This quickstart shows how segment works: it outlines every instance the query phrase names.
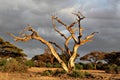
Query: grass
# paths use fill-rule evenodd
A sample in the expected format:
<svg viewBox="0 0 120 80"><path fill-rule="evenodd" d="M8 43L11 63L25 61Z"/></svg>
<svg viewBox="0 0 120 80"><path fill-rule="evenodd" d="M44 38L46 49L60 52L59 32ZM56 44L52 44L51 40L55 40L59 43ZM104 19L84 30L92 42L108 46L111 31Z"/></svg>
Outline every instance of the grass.
<svg viewBox="0 0 120 80"><path fill-rule="evenodd" d="M59 68L37 68L33 67L28 69L29 72L25 73L8 73L4 72L6 73L0 72L0 80L64 80L64 77L60 77L50 76L41 76L40 74L36 74L42 72L46 70L56 70ZM120 74L115 74L117 75L113 76L112 75L114 74L108 74L103 71L99 70L79 70L81 71L85 72L84 71L92 74L99 75L106 77L106 80L110 80L109 79L111 76L113 77L115 77L120 78L119 75L120 77ZM73 80L75 79L68 78L65 80ZM83 80L82 77L81 79L77 79L79 80ZM92 80L90 79L83 79L86 80ZM59 69L61 70L60 67Z"/></svg>
<svg viewBox="0 0 120 80"><path fill-rule="evenodd" d="M59 78L55 77L49 77L45 76L47 77L43 76L36 76L34 75L36 74L32 74L35 76L30 76L32 75L28 73L20 73L22 74L18 73L0 73L0 80L61 80Z"/></svg>

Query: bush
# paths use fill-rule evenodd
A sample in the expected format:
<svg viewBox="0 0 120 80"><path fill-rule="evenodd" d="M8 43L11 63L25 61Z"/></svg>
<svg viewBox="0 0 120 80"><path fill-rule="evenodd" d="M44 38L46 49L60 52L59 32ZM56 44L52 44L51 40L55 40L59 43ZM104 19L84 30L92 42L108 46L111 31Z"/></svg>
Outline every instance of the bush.
<svg viewBox="0 0 120 80"><path fill-rule="evenodd" d="M64 70L58 70L58 69L54 71L50 70L46 70L41 73L42 76L59 76L59 77L63 75L64 74L66 74L66 71Z"/></svg>
<svg viewBox="0 0 120 80"><path fill-rule="evenodd" d="M96 66L96 69L100 70L104 70L104 68L103 64L104 66L103 62L98 62Z"/></svg>
<svg viewBox="0 0 120 80"><path fill-rule="evenodd" d="M35 67L46 67L46 63L45 62L41 62L37 61L36 63L35 61Z"/></svg>
<svg viewBox="0 0 120 80"><path fill-rule="evenodd" d="M17 57L15 58L17 62L22 63L24 63L28 60L26 58L22 57Z"/></svg>
<svg viewBox="0 0 120 80"><path fill-rule="evenodd" d="M115 74L116 73L117 65L115 64L110 64L110 66L109 64L105 70L106 74L107 73Z"/></svg>
<svg viewBox="0 0 120 80"><path fill-rule="evenodd" d="M77 70L82 70L83 69L83 65L79 64L75 64L76 71Z"/></svg>
<svg viewBox="0 0 120 80"><path fill-rule="evenodd" d="M5 59L1 59L0 62L0 66L4 66L7 62L7 60Z"/></svg>
<svg viewBox="0 0 120 80"><path fill-rule="evenodd" d="M51 70L46 70L42 72L41 75L44 76L49 76L53 75L53 71Z"/></svg>
<svg viewBox="0 0 120 80"><path fill-rule="evenodd" d="M69 76L77 78L83 78L87 77L88 73L84 72L76 71L71 72L73 73L68 74Z"/></svg>
<svg viewBox="0 0 120 80"><path fill-rule="evenodd" d="M30 67L34 67L35 66L34 61L30 60L27 60L25 63L26 66Z"/></svg>
<svg viewBox="0 0 120 80"><path fill-rule="evenodd" d="M53 75L55 76L59 76L59 77L63 75L64 74L66 74L66 71L64 70L59 70L57 69L54 73Z"/></svg>
<svg viewBox="0 0 120 80"><path fill-rule="evenodd" d="M120 74L120 66L117 66L116 69L115 69L117 74Z"/></svg>
<svg viewBox="0 0 120 80"><path fill-rule="evenodd" d="M54 63L53 66L55 68L61 68L61 64L59 63Z"/></svg>
<svg viewBox="0 0 120 80"><path fill-rule="evenodd" d="M85 69L92 70L90 69L94 69L94 68L93 64L89 63L87 63L85 67Z"/></svg>
<svg viewBox="0 0 120 80"><path fill-rule="evenodd" d="M18 62L14 59L12 59L6 63L2 68L2 71L5 72L27 72L27 68L28 70L27 66Z"/></svg>
<svg viewBox="0 0 120 80"><path fill-rule="evenodd" d="M85 73L84 71L85 77L89 78L91 74L85 71Z"/></svg>
<svg viewBox="0 0 120 80"><path fill-rule="evenodd" d="M49 61L47 64L46 62L46 67L50 68L53 67L53 63L52 65Z"/></svg>

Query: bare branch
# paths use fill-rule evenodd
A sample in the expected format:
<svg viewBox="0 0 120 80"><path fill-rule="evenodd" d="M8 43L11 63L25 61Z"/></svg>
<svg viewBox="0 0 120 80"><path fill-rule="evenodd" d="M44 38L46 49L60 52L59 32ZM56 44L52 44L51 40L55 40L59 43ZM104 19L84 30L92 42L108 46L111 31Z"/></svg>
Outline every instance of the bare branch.
<svg viewBox="0 0 120 80"><path fill-rule="evenodd" d="M72 35L70 35L66 40L64 45L66 50L71 57L71 52L69 48L68 49L68 44L72 38ZM78 28L73 28L73 30L74 32L78 30Z"/></svg>
<svg viewBox="0 0 120 80"><path fill-rule="evenodd" d="M69 48L68 49L68 44L70 40L72 37L73 36L69 36L66 40L64 45L66 50L71 57L71 52Z"/></svg>
<svg viewBox="0 0 120 80"><path fill-rule="evenodd" d="M75 13L72 13L77 16L78 19L77 19L79 30L78 42L80 45L80 41L82 40L80 40L82 36L82 33L80 29L81 29L81 26L80 21L84 19L85 17L79 12Z"/></svg>
<svg viewBox="0 0 120 80"><path fill-rule="evenodd" d="M85 37L85 40L89 40L93 38L95 36L93 35L99 32L94 32L92 33L88 36Z"/></svg>
<svg viewBox="0 0 120 80"><path fill-rule="evenodd" d="M52 16L52 19L54 19L58 21L58 23L59 23L65 26L66 27L68 26L57 17Z"/></svg>
<svg viewBox="0 0 120 80"><path fill-rule="evenodd" d="M28 23L26 28L25 28L20 32L18 33L21 34L22 34L26 31L28 31L28 28L32 28L32 25L31 27Z"/></svg>
<svg viewBox="0 0 120 80"><path fill-rule="evenodd" d="M23 29L20 33L22 36L25 31L29 31L33 32L31 35L31 36L36 35L34 36L39 36L39 34L33 29L31 25L28 24L26 28Z"/></svg>
<svg viewBox="0 0 120 80"><path fill-rule="evenodd" d="M74 22L70 24L67 29L70 33L71 34L73 39L75 42L76 44L78 41L75 35L75 31L71 28L78 22Z"/></svg>
<svg viewBox="0 0 120 80"><path fill-rule="evenodd" d="M54 45L58 48L63 52L64 52L64 50L61 46L56 43L52 41L50 41L48 42Z"/></svg>
<svg viewBox="0 0 120 80"><path fill-rule="evenodd" d="M67 37L57 29L54 21L54 16L52 16L52 22L54 30L57 32L66 39L67 39Z"/></svg>
<svg viewBox="0 0 120 80"><path fill-rule="evenodd" d="M53 55L58 61L62 66L65 71L68 72L69 70L65 63L64 62L59 56L55 49L52 45L51 43L50 43L46 40L40 36L38 34L32 27L28 27L27 30L32 32L32 34L28 36L22 37L24 38L18 37L17 37L14 35L10 33L9 35L13 37L14 38L16 39L14 40L26 41L32 39L38 40L39 41L46 45L50 50Z"/></svg>
<svg viewBox="0 0 120 80"><path fill-rule="evenodd" d="M78 10L79 15L80 15L84 18L86 17L79 11Z"/></svg>
<svg viewBox="0 0 120 80"><path fill-rule="evenodd" d="M71 23L68 27L68 30L74 26L77 22L75 22Z"/></svg>
<svg viewBox="0 0 120 80"><path fill-rule="evenodd" d="M80 11L76 12L78 13L71 13L77 16L79 20L80 19L81 20L85 18L85 15L84 17Z"/></svg>
<svg viewBox="0 0 120 80"><path fill-rule="evenodd" d="M82 35L84 28L80 27L80 35Z"/></svg>
<svg viewBox="0 0 120 80"><path fill-rule="evenodd" d="M20 41L25 42L31 39L31 35L24 35L24 37L23 38L15 36L14 34L8 32L7 34L8 34L13 37L15 42L16 42Z"/></svg>
<svg viewBox="0 0 120 80"><path fill-rule="evenodd" d="M75 35L75 31L71 28L70 28L68 29L67 29L70 33L75 43L78 43L78 40Z"/></svg>
<svg viewBox="0 0 120 80"><path fill-rule="evenodd" d="M68 26L57 17L56 18L53 16L52 15L53 25L56 30L56 26L55 28L56 24L55 26L54 21L53 19L57 20L59 24L60 22L63 26L64 25L65 28L71 33L72 37L75 42L76 43L77 43L77 39L74 33L74 32L71 27L73 27L75 23L76 24L78 22L74 22ZM61 33L63 37L64 36L64 37L66 40L65 36L66 35L64 35L58 30L57 31L60 35Z"/></svg>
<svg viewBox="0 0 120 80"><path fill-rule="evenodd" d="M87 35L83 41L82 39L80 45L82 45L88 42L94 41L93 40L94 34L99 32L94 32L88 36Z"/></svg>

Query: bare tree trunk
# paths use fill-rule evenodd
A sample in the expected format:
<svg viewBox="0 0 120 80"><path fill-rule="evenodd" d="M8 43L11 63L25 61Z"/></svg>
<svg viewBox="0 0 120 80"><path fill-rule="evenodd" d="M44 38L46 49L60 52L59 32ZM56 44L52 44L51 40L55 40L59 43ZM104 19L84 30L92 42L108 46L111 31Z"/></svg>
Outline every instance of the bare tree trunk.
<svg viewBox="0 0 120 80"><path fill-rule="evenodd" d="M61 60L59 56L58 55L58 54L55 49L49 42L44 39L43 38L34 36L33 38L40 41L41 42L47 46L50 50L53 55L58 61L62 66L65 71L68 72L69 71L66 65L63 61L64 60Z"/></svg>
<svg viewBox="0 0 120 80"><path fill-rule="evenodd" d="M74 45L73 52L73 54L70 58L68 64L68 68L71 70L69 71L75 70L75 63L74 63L77 53L77 51L80 45L76 45L78 44Z"/></svg>

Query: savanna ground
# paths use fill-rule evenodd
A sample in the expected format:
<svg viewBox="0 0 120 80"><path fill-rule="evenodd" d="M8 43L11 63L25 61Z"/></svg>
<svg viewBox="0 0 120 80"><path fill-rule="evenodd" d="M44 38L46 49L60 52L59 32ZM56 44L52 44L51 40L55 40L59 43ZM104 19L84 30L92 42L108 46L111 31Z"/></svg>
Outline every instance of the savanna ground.
<svg viewBox="0 0 120 80"><path fill-rule="evenodd" d="M31 67L33 68L29 68L27 73L6 73L0 72L0 80L95 80L97 79L92 78L94 79L88 78L83 78L79 79L81 78L77 79L79 78L75 78L69 77L71 78L65 77L58 77L46 76L42 76L41 77L40 72L42 72L46 70L56 70L61 68L41 68ZM97 76L98 77L100 76L101 77L102 75L103 79L102 80L120 80L120 74L108 74L101 70L82 70L80 71L85 71L89 73L95 75L93 77ZM97 78L99 79L96 80L101 80L101 79Z"/></svg>

